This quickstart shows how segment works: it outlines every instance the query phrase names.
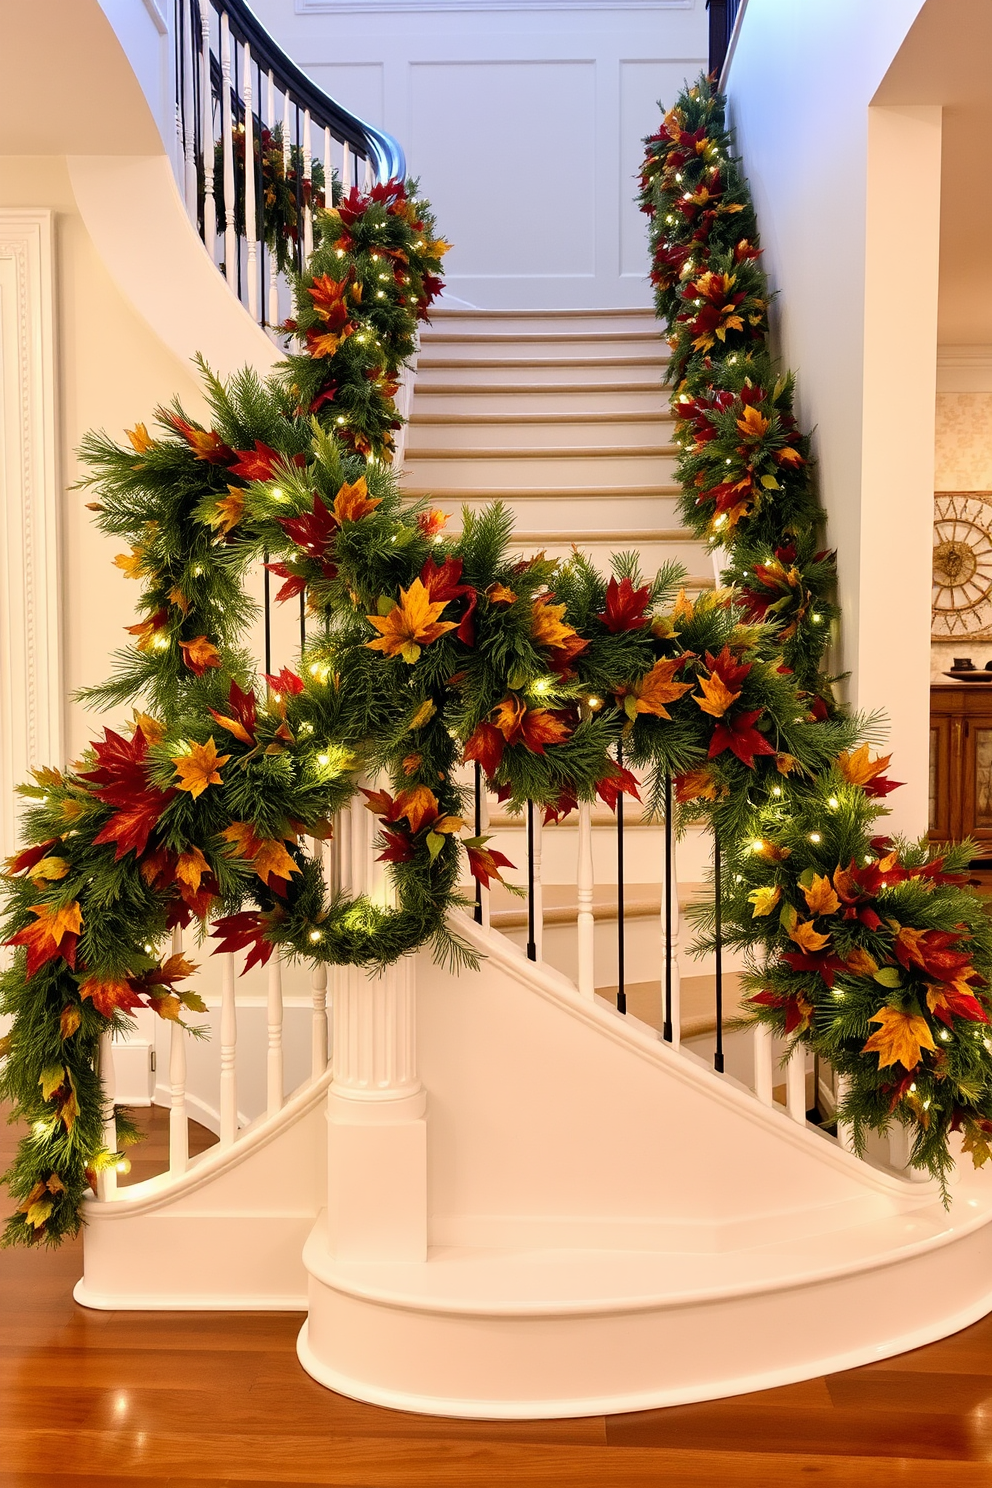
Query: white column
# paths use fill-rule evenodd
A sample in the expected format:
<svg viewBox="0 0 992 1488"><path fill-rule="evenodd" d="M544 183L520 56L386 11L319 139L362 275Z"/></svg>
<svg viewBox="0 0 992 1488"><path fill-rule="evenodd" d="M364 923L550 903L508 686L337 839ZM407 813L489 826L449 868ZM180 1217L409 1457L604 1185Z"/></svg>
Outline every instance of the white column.
<svg viewBox="0 0 992 1488"><path fill-rule="evenodd" d="M328 1242L332 1254L340 1258L425 1260L427 1245L427 1156L426 1095L416 1073L415 1002L415 962L407 956L376 978L357 971L340 980L333 1006L333 1079L328 1098L329 1141Z"/></svg>
<svg viewBox="0 0 992 1488"><path fill-rule="evenodd" d="M592 805L588 802L580 802L578 808L577 892L577 920L578 992L591 1001L595 994L595 926L593 910L593 894L594 880L592 830Z"/></svg>
<svg viewBox="0 0 992 1488"><path fill-rule="evenodd" d="M837 1139L840 1146L848 1151L853 1151L853 1138L850 1124L837 1119ZM848 1093L850 1086L850 1077L838 1074L836 1078L836 1098L838 1110Z"/></svg>
<svg viewBox="0 0 992 1488"><path fill-rule="evenodd" d="M303 158L304 202L303 211L303 240L304 262L308 261L313 251L312 167L311 126L310 113L308 109L304 111L302 148ZM307 200L306 185L311 186L310 201Z"/></svg>
<svg viewBox="0 0 992 1488"><path fill-rule="evenodd" d="M270 248L269 253L268 324L273 327L280 323L279 308L279 293L277 256L275 250ZM266 115L269 129L273 130L276 125L276 111L274 77L270 69L267 78L267 98Z"/></svg>
<svg viewBox="0 0 992 1488"><path fill-rule="evenodd" d="M344 140L342 148L342 174L341 178L343 191L346 195L351 189L353 184L352 173L352 152L348 142Z"/></svg>
<svg viewBox="0 0 992 1488"><path fill-rule="evenodd" d="M910 1166L910 1160L913 1142L910 1129L895 1121L889 1130L889 1158L891 1166L900 1172L902 1176L913 1182L929 1182L929 1174L924 1170Z"/></svg>
<svg viewBox="0 0 992 1488"><path fill-rule="evenodd" d="M236 1056L237 1030L235 963L233 954L228 953L221 956L220 1074L220 1146L225 1147L232 1145L236 1138L238 1129Z"/></svg>

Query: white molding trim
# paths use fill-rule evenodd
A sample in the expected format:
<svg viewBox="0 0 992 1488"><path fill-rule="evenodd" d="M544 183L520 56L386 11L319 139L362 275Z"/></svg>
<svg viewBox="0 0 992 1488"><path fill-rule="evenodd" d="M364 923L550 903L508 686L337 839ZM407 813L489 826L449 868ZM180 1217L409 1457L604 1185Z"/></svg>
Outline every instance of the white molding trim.
<svg viewBox="0 0 992 1488"><path fill-rule="evenodd" d="M5 854L14 850L17 822L15 788L33 767L63 763L64 714L58 450L55 363L54 223L50 209L0 209L0 497L2 548L0 559L0 808Z"/></svg>
<svg viewBox="0 0 992 1488"><path fill-rule="evenodd" d="M948 345L937 346L937 392L992 392L992 345Z"/></svg>

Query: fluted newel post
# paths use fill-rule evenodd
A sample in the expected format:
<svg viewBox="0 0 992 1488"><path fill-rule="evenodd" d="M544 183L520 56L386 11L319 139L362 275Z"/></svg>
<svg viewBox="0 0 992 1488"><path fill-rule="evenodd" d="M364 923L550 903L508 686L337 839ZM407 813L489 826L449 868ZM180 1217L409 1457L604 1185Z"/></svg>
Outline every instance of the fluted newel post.
<svg viewBox="0 0 992 1488"><path fill-rule="evenodd" d="M98 1069L107 1102L107 1113L104 1125L103 1143L109 1152L115 1153L117 1149L116 1121L114 1100L116 1087L113 1054L113 1034L108 1028L100 1036ZM102 1200L111 1200L117 1195L117 1167L113 1165L97 1173L97 1197Z"/></svg>
<svg viewBox="0 0 992 1488"><path fill-rule="evenodd" d="M333 1005L333 1078L328 1097L328 1241L331 1254L339 1258L425 1260L427 1251L427 1153L426 1096L416 1071L416 1038L415 961L406 956L377 977L357 972L341 980Z"/></svg>
<svg viewBox="0 0 992 1488"><path fill-rule="evenodd" d="M889 1130L889 1163L906 1178L914 1182L929 1182L929 1174L924 1170L910 1166L912 1140L909 1129L896 1121Z"/></svg>

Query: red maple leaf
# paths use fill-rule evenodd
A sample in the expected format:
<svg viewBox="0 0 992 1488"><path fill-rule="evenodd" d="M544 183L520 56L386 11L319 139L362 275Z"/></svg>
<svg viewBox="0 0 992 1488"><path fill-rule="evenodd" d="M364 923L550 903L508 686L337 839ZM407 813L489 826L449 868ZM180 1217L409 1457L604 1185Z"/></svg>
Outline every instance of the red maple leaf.
<svg viewBox="0 0 992 1488"><path fill-rule="evenodd" d="M468 604L456 630L457 637L466 645L474 644L474 613L477 603L477 590L472 586L460 582L463 566L462 560L448 556L439 568L431 556L427 559L421 571L420 578L428 592L431 602L447 603L463 597L467 598Z"/></svg>
<svg viewBox="0 0 992 1488"><path fill-rule="evenodd" d="M316 492L313 499L313 511L295 517L279 519L279 524L304 555L319 565L326 578L333 578L338 570L327 554L338 528L338 521Z"/></svg>
<svg viewBox="0 0 992 1488"><path fill-rule="evenodd" d="M223 714L212 708L208 709L218 724L240 741L253 748L256 744L255 731L257 719L256 702L254 691L244 692L233 679L229 691L229 714Z"/></svg>
<svg viewBox="0 0 992 1488"><path fill-rule="evenodd" d="M619 797L623 794L629 795L635 800L640 801L638 782L632 773L624 767L614 764L610 773L596 782L596 792L610 810L615 812Z"/></svg>
<svg viewBox="0 0 992 1488"><path fill-rule="evenodd" d="M264 965L270 957L273 949L272 942L266 938L272 922L261 914L253 911L244 911L215 920L212 936L221 942L212 953L233 953L246 948L251 948L241 975L243 975L254 965Z"/></svg>
<svg viewBox="0 0 992 1488"><path fill-rule="evenodd" d="M7 860L6 867L6 874L10 877L33 867L45 857L58 840L58 838L52 838L41 844L27 848L17 855Z"/></svg>
<svg viewBox="0 0 992 1488"><path fill-rule="evenodd" d="M304 690L304 684L301 678L288 668L284 667L278 675L263 674L265 680L273 690L281 695L300 695Z"/></svg>
<svg viewBox="0 0 992 1488"><path fill-rule="evenodd" d="M808 953L799 951L783 953L782 958L793 970L817 973L829 988L833 987L836 974L845 970L845 963L829 949L820 952Z"/></svg>
<svg viewBox="0 0 992 1488"><path fill-rule="evenodd" d="M275 475L277 466L287 460L286 456L256 439L254 450L244 451L238 450L233 452L237 457L237 463L231 465L231 474L247 481L268 481ZM297 466L304 466L306 455L298 454L291 457L290 463Z"/></svg>
<svg viewBox="0 0 992 1488"><path fill-rule="evenodd" d="M625 576L618 581L615 577L610 579L606 590L605 611L596 616L612 634L640 629L649 623L649 617L645 612L650 596L650 587L646 585L635 590L629 577Z"/></svg>
<svg viewBox="0 0 992 1488"><path fill-rule="evenodd" d="M501 761L506 744L506 740L500 730L487 721L481 721L465 743L463 758L466 762L477 760L487 776L491 778L495 773Z"/></svg>
<svg viewBox="0 0 992 1488"><path fill-rule="evenodd" d="M729 749L747 767L754 768L754 755L774 755L776 751L767 740L753 725L762 714L763 709L744 711L723 720L718 721L714 729L707 757L712 759Z"/></svg>
<svg viewBox="0 0 992 1488"><path fill-rule="evenodd" d="M471 874L485 887L489 887L492 879L504 882L499 871L501 867L513 868L515 866L503 853L485 846L487 839L477 839L474 844L465 843Z"/></svg>
<svg viewBox="0 0 992 1488"><path fill-rule="evenodd" d="M811 1010L811 1006L801 993L777 993L766 989L750 997L749 1002L784 1010L785 1014L784 1032L786 1036L808 1021Z"/></svg>
<svg viewBox="0 0 992 1488"><path fill-rule="evenodd" d="M235 452L213 431L204 429L187 421L180 416L168 410L160 410L159 417L183 437L195 452L198 459L214 464L228 464L235 456Z"/></svg>
<svg viewBox="0 0 992 1488"><path fill-rule="evenodd" d="M94 839L94 845L116 843L115 862L132 850L139 856L145 849L150 835L175 793L173 788L163 791L149 781L146 765L148 745L139 726L129 741L108 728L103 741L94 741L93 748L98 760L98 769L81 774L81 778L93 782L96 788L93 793L103 802L115 808L115 813Z"/></svg>
<svg viewBox="0 0 992 1488"><path fill-rule="evenodd" d="M404 830L394 831L384 830L383 837L387 846L378 856L378 861L385 861L399 864L410 861L415 857L415 846L408 832Z"/></svg>
<svg viewBox="0 0 992 1488"><path fill-rule="evenodd" d="M307 577L294 572L285 562L271 562L264 565L267 570L277 576L286 580L275 595L275 602L281 603L297 596L307 588Z"/></svg>
<svg viewBox="0 0 992 1488"><path fill-rule="evenodd" d="M739 692L744 681L752 669L752 664L741 664L736 662L727 643L716 658L707 651L705 655L705 663L711 674L719 677L729 692L735 693Z"/></svg>

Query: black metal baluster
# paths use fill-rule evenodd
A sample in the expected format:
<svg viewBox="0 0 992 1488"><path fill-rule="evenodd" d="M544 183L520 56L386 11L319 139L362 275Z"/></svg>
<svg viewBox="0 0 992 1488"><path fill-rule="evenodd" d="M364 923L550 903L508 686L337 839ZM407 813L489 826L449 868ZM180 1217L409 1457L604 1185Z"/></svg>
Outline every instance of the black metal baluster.
<svg viewBox="0 0 992 1488"><path fill-rule="evenodd" d="M616 1003L618 1011L624 1015L627 1011L627 1003L625 985L625 922L624 918L625 900L624 855L624 797L622 789L618 794L616 808L617 838L618 914L618 986ZM622 742L618 740L616 748L617 767L623 768Z"/></svg>
<svg viewBox="0 0 992 1488"><path fill-rule="evenodd" d="M714 825L714 884L715 906L715 999L716 1021L716 1042L714 1056L714 1067L717 1072L724 1072L723 1032L723 989L722 944L721 861L722 851L718 833Z"/></svg>
<svg viewBox="0 0 992 1488"><path fill-rule="evenodd" d="M306 645L306 611L307 599L305 588L300 594L300 639L301 657Z"/></svg>
<svg viewBox="0 0 992 1488"><path fill-rule="evenodd" d="M474 833L477 839L482 833L482 775L480 762L474 761L474 785L475 789L474 804ZM483 920L482 895L482 884L478 877L475 881L475 903L474 916L476 923L482 924Z"/></svg>
<svg viewBox="0 0 992 1488"><path fill-rule="evenodd" d="M264 640L265 672L270 675L272 669L271 640L271 600L270 596L271 578L268 567L269 555L267 550L264 555L263 584Z"/></svg>
<svg viewBox="0 0 992 1488"><path fill-rule="evenodd" d="M671 882L673 857L672 786L671 775L666 773L664 780L665 852L664 886L663 890L665 897L664 913L665 935L664 1003L663 1038L670 1044L673 1040L672 1005L673 981L672 918L672 886Z"/></svg>
<svg viewBox="0 0 992 1488"><path fill-rule="evenodd" d="M528 938L526 952L527 958L533 961L537 961L537 952L535 931L534 870L534 801L527 799L527 832L528 916Z"/></svg>

